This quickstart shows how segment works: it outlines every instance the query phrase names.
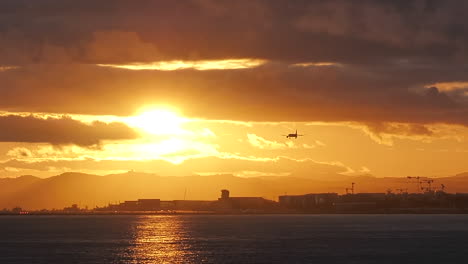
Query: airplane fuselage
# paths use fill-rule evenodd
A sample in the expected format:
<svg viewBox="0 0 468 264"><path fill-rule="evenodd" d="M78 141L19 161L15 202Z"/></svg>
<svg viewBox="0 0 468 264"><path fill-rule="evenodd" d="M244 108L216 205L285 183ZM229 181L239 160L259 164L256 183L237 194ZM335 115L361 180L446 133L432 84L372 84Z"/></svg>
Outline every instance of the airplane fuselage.
<svg viewBox="0 0 468 264"><path fill-rule="evenodd" d="M298 133L296 129L295 133L291 133L286 135L286 138L293 138L297 139L299 135L300 136L304 136L299 134Z"/></svg>

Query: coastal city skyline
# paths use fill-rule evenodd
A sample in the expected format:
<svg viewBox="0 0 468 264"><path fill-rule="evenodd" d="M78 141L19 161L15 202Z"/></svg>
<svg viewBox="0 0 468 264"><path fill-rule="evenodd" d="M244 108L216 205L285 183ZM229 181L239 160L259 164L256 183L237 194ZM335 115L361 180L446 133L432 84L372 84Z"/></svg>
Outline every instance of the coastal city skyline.
<svg viewBox="0 0 468 264"><path fill-rule="evenodd" d="M110 264L161 263L281 263L372 264L468 263L468 19L468 0L207 0L0 0L0 264L46 263L51 264L78 263Z"/></svg>

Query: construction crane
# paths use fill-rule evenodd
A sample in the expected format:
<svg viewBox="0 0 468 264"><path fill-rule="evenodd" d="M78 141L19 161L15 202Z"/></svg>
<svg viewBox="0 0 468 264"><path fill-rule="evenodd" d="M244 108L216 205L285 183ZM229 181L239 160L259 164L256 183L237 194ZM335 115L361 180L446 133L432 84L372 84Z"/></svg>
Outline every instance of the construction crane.
<svg viewBox="0 0 468 264"><path fill-rule="evenodd" d="M345 191L346 189L346 194L349 194L349 191L351 191L351 194L354 194L354 187L355 183L353 181L351 184L351 188L346 188Z"/></svg>
<svg viewBox="0 0 468 264"><path fill-rule="evenodd" d="M400 194L407 193L408 188L407 190L407 188L403 189L404 188L399 188L394 190L398 191Z"/></svg>
<svg viewBox="0 0 468 264"><path fill-rule="evenodd" d="M438 187L433 187L432 190L435 191L437 190L441 192L445 192L445 190L446 186L444 184L440 184L440 186Z"/></svg>
<svg viewBox="0 0 468 264"><path fill-rule="evenodd" d="M431 192L433 191L432 187L432 183L435 181L431 179L426 179L428 180L421 180L420 183L426 183L427 185L427 187L421 187L421 190L425 190L427 192Z"/></svg>
<svg viewBox="0 0 468 264"><path fill-rule="evenodd" d="M418 186L418 192L422 191L421 190L421 183L420 178L422 177L416 176L417 177L413 176L408 176L406 177L410 180L414 179L417 180Z"/></svg>

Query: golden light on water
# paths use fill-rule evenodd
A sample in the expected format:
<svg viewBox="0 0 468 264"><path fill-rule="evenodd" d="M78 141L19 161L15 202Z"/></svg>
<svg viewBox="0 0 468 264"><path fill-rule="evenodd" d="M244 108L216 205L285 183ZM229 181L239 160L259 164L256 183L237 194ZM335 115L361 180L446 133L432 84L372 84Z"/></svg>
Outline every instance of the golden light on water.
<svg viewBox="0 0 468 264"><path fill-rule="evenodd" d="M190 253L189 249L184 241L187 240L187 235L185 230L183 227L182 219L178 217L168 216L140 216L137 222L135 233L135 246L133 253L132 259L137 259L146 263L183 263L190 259L190 257L186 255Z"/></svg>

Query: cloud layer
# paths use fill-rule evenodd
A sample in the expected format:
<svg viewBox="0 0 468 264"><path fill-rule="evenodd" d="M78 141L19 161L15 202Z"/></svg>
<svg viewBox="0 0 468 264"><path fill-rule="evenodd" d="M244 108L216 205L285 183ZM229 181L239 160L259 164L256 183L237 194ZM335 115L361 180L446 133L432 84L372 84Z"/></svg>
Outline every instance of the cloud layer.
<svg viewBox="0 0 468 264"><path fill-rule="evenodd" d="M57 118L49 118L45 119L28 116L6 115L8 116L0 116L0 142L16 142L39 143L49 143L55 145L64 145L73 144L86 147L99 145L104 140L116 140L133 139L137 137L137 133L127 126L121 123L112 123L94 122L91 124L86 124L67 117ZM20 156L28 156L28 151L20 151Z"/></svg>
<svg viewBox="0 0 468 264"><path fill-rule="evenodd" d="M353 121L370 123L391 122L426 124L433 123L468 124L468 101L466 92L456 89L439 88L430 84L463 83L468 81L466 64L468 41L467 3L454 0L445 1L419 0L402 1L366 0L352 3L342 0L320 1L255 1L201 0L157 1L141 0L138 4L120 0L89 2L47 0L39 2L30 0L18 1L0 2L0 93L0 109L15 111L131 115L144 104L163 103L177 105L186 115L213 119L263 121ZM196 71L197 67L182 67L167 73L161 66L175 60L184 65L199 65L202 61L221 62L227 59L261 60L264 64L242 69L210 64L210 70ZM130 71L127 65L138 65L142 71ZM112 65L112 67L100 67L96 65Z"/></svg>
<svg viewBox="0 0 468 264"><path fill-rule="evenodd" d="M1 90L0 108L10 111L130 115L143 105L160 104L168 104L181 108L185 115L213 119L259 121L338 121L436 123L468 124L468 101L463 93L455 91L440 91L435 87L426 88L425 84L443 80L464 78L463 68L452 70L442 66L426 69L386 66L370 68L352 65L332 66L291 67L287 65L271 63L266 65L249 69L198 71L190 70L162 71L137 71L101 67L89 65L32 65L15 70L0 73Z"/></svg>
<svg viewBox="0 0 468 264"><path fill-rule="evenodd" d="M248 0L232 1L195 0L163 1L142 0L137 3L121 0L84 1L80 2L68 0L22 1L7 0L0 3L1 61L7 63L30 62L61 62L69 60L92 63L116 63L170 59L207 59L237 57L252 57L277 60L306 60L356 62L391 60L401 58L462 58L466 56L467 37L466 32L468 25L465 16L468 4L462 1L404 0L391 1L381 0L365 0L354 3L343 0L319 1Z"/></svg>

